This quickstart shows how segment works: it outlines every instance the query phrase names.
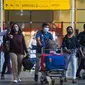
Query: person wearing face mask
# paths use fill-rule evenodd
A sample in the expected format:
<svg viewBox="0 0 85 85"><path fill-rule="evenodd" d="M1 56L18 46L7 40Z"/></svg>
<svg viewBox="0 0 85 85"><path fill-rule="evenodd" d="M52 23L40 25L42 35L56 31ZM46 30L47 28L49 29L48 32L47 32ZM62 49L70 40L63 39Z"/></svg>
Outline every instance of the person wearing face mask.
<svg viewBox="0 0 85 85"><path fill-rule="evenodd" d="M4 61L1 74L1 79L5 79L5 73L7 67L7 71L6 74L10 74L11 72L10 58L9 51L9 44L10 42L8 38L7 38L9 35L11 31L12 25L13 27L14 22L10 22L10 23L9 27L6 28L4 33L0 33L3 34L4 34L3 37L3 45L4 59L6 61Z"/></svg>
<svg viewBox="0 0 85 85"><path fill-rule="evenodd" d="M13 26L13 29L12 27L11 32L9 36L8 37L10 41L10 56L12 63L12 70L13 78L13 82L16 83L21 81L20 76L21 69L22 65L22 60L24 56L25 53L28 54L27 48L25 42L24 37L20 28L18 24L15 23Z"/></svg>
<svg viewBox="0 0 85 85"><path fill-rule="evenodd" d="M42 53L41 53L43 46L45 49L47 40L51 39L52 40L53 40L53 36L52 35L49 31L49 24L47 23L43 23L42 26L42 30L39 30L36 34L37 47L36 50L36 63L35 72L34 79L37 83L38 79L38 75L40 64L40 58Z"/></svg>
<svg viewBox="0 0 85 85"><path fill-rule="evenodd" d="M76 59L76 48L79 47L78 42L76 38L73 34L73 28L70 26L68 26L67 29L67 33L64 38L62 43L63 53L64 51L66 58L67 56L67 62L68 60L67 64L69 64L70 60L72 63L72 83L76 83L76 67L77 69L76 62L77 62ZM65 81L68 81L66 79L65 77ZM67 74L67 72L65 73ZM67 77L67 75L65 76ZM68 65L67 66L68 68Z"/></svg>
<svg viewBox="0 0 85 85"><path fill-rule="evenodd" d="M15 32L18 32L19 30L19 28L17 27L15 27Z"/></svg>

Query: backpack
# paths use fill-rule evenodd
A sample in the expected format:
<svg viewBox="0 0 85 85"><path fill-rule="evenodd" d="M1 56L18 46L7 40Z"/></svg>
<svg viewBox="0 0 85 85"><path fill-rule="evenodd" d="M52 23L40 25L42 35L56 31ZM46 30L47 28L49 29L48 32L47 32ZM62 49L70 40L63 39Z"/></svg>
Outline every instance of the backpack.
<svg viewBox="0 0 85 85"><path fill-rule="evenodd" d="M51 49L55 50L59 47L58 46L54 40L49 39L46 43L46 47L47 49Z"/></svg>
<svg viewBox="0 0 85 85"><path fill-rule="evenodd" d="M27 57L24 57L22 61L22 65L24 66L24 71L27 70L31 70L33 66L33 64L29 56L29 55L29 54L25 56Z"/></svg>

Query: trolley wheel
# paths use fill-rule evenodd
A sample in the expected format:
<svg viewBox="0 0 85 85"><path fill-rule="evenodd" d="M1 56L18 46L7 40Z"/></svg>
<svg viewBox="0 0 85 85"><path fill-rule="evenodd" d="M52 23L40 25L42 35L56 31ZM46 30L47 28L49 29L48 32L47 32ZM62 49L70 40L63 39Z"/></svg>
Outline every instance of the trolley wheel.
<svg viewBox="0 0 85 85"><path fill-rule="evenodd" d="M60 85L63 85L63 79L60 79Z"/></svg>
<svg viewBox="0 0 85 85"><path fill-rule="evenodd" d="M55 83L55 80L53 78L52 80L52 85L56 84Z"/></svg>
<svg viewBox="0 0 85 85"><path fill-rule="evenodd" d="M48 83L47 79L45 77L44 82L47 83Z"/></svg>
<svg viewBox="0 0 85 85"><path fill-rule="evenodd" d="M41 81L41 85L43 85L43 81Z"/></svg>
<svg viewBox="0 0 85 85"><path fill-rule="evenodd" d="M43 85L44 81L43 75L42 77L41 75L40 80L41 85Z"/></svg>

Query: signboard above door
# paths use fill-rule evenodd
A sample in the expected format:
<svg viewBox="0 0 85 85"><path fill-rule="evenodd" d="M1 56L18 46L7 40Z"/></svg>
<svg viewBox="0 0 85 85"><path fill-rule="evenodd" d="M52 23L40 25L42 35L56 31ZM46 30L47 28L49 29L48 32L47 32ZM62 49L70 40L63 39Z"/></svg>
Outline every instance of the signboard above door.
<svg viewBox="0 0 85 85"><path fill-rule="evenodd" d="M66 10L70 9L71 6L69 5L71 5L70 0L4 0L4 10Z"/></svg>

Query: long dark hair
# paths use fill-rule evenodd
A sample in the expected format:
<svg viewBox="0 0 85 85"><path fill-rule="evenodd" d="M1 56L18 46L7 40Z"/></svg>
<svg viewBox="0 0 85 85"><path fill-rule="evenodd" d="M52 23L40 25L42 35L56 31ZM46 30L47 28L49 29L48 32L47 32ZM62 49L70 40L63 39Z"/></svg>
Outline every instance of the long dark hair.
<svg viewBox="0 0 85 85"><path fill-rule="evenodd" d="M18 34L22 34L22 31L19 25L20 24L14 23L11 29L11 33L14 34L15 33L14 29L14 25L17 25L19 28Z"/></svg>

